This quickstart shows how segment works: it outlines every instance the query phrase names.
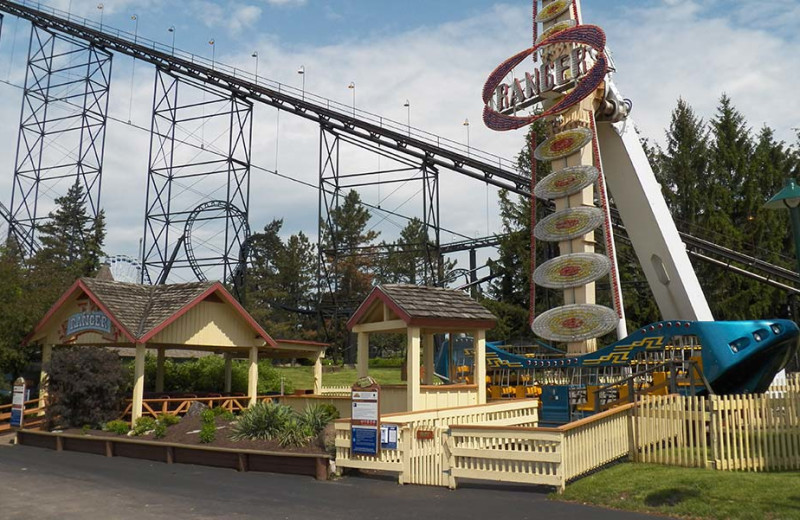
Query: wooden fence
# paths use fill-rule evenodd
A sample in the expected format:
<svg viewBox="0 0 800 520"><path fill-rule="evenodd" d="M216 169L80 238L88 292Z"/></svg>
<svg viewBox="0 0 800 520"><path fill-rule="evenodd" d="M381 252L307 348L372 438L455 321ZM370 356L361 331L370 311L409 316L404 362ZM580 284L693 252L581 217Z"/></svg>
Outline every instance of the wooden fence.
<svg viewBox="0 0 800 520"><path fill-rule="evenodd" d="M144 399L142 403L142 415L156 418L162 414L181 416L187 412L192 403L199 402L211 408L216 407L220 407L232 412L238 412L247 408L249 404L249 397L243 396L229 396L225 397L186 397L180 398L168 397ZM126 400L126 407L121 415L121 419L129 419L131 416L132 404L132 400ZM271 402L278 396L258 396L257 399L264 402Z"/></svg>
<svg viewBox="0 0 800 520"><path fill-rule="evenodd" d="M41 401L39 398L23 402L24 406L23 427L36 427L42 424L43 418L44 407L41 406ZM0 406L0 434L10 431L12 429L10 424L12 404Z"/></svg>
<svg viewBox="0 0 800 520"><path fill-rule="evenodd" d="M721 470L767 471L800 469L800 392L795 388L773 389L764 394L713 396L707 398L672 396L655 397L642 401L635 411L637 440L634 460L662 464L695 467L711 467Z"/></svg>
<svg viewBox="0 0 800 520"><path fill-rule="evenodd" d="M483 426L477 425L451 426L445 447L449 469L448 486L456 488L458 478L463 478L544 485L551 485L563 491L567 481L613 461L629 456L630 450L630 411L634 405L628 404L558 428L532 428Z"/></svg>
<svg viewBox="0 0 800 520"><path fill-rule="evenodd" d="M398 426L398 450L382 449L377 456L355 455L351 453L350 424L348 420L339 420L336 424L336 462L338 467L380 470L396 472L400 483L448 486L448 464L444 447L451 426L459 424L481 424L501 426L518 425L527 426L536 424L538 420L538 409L536 400L522 400L483 405L417 412L381 415L381 424Z"/></svg>

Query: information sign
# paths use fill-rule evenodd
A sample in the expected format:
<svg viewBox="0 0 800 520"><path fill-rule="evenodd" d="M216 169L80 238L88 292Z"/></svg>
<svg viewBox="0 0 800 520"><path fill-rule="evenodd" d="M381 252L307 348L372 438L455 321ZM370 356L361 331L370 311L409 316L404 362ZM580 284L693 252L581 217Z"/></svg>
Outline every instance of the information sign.
<svg viewBox="0 0 800 520"><path fill-rule="evenodd" d="M388 449L395 450L397 449L398 435L398 429L397 425L381 425L380 429L381 435L381 449Z"/></svg>
<svg viewBox="0 0 800 520"><path fill-rule="evenodd" d="M21 428L23 425L24 408L25 396L25 384L23 378L18 378L15 382L13 388L12 405L10 423L10 427Z"/></svg>
<svg viewBox="0 0 800 520"><path fill-rule="evenodd" d="M351 417L351 451L355 454L376 455L381 447L380 422L380 410L379 401L380 387L374 379L367 377L358 380L351 389L352 410Z"/></svg>

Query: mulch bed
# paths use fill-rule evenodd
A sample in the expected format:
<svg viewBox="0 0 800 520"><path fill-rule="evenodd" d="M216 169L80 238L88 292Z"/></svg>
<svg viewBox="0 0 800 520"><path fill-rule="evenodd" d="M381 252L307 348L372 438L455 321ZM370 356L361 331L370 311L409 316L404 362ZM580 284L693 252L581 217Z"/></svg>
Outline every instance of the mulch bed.
<svg viewBox="0 0 800 520"><path fill-rule="evenodd" d="M168 427L165 437L155 440L152 433L131 438L141 440L149 440L155 443L166 443L216 447L292 453L326 454L325 445L325 440L332 445L333 433L333 424L329 424L321 435L307 446L299 447L283 447L275 440L242 440L236 441L229 439L232 432L232 422L219 417L215 419L217 430L214 442L208 443L201 443L199 439L199 432L202 426L202 422L200 416L184 416L179 423ZM78 435L82 434L98 437L111 437L120 438L125 436L101 430L89 430L85 432L80 429L68 429L63 432Z"/></svg>

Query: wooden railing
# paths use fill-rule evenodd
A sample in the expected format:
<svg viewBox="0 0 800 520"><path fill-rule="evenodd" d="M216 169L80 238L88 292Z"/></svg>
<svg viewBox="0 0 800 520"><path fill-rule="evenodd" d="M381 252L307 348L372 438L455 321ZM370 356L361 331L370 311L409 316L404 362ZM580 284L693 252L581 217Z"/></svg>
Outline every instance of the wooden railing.
<svg viewBox="0 0 800 520"><path fill-rule="evenodd" d="M38 427L42 424L43 420L44 407L41 406L41 400L37 398L32 400L26 401L24 403L23 427L28 428ZM10 422L12 404L0 406L0 434L12 430Z"/></svg>
<svg viewBox="0 0 800 520"><path fill-rule="evenodd" d="M521 400L474 406L407 413L381 415L381 424L397 426L398 435L397 450L382 449L377 456L355 455L351 453L351 443L350 424L348 420L336 421L336 440L337 466L341 467L390 471L396 472L400 483L449 486L447 474L448 463L444 446L445 438L453 424L489 424L498 426L515 425L535 425L538 420L538 405L536 400Z"/></svg>
<svg viewBox="0 0 800 520"><path fill-rule="evenodd" d="M659 464L698 467L711 467L721 470L741 470L760 471L800 469L800 394L795 384L784 387L772 387L766 394L711 396L707 399L676 396L664 396L643 401L636 411L637 434L635 460Z"/></svg>
<svg viewBox="0 0 800 520"><path fill-rule="evenodd" d="M243 396L228 396L224 397L168 397L144 399L142 403L142 415L156 418L160 415L165 414L180 416L185 414L193 403L198 402L211 408L220 407L231 412L238 412L247 408L249 404L249 397ZM126 407L120 417L122 419L131 419L132 400L126 400ZM274 401L276 396L258 396L258 401L269 402Z"/></svg>
<svg viewBox="0 0 800 520"><path fill-rule="evenodd" d="M347 385L340 386L329 386L321 388L321 395L325 396L346 397L350 397L352 391L351 386Z"/></svg>
<svg viewBox="0 0 800 520"><path fill-rule="evenodd" d="M445 446L449 469L448 487L456 488L458 478L464 478L545 485L550 485L563 490L567 481L615 460L628 456L630 451L629 436L629 411L634 405L630 404L557 428L529 428L476 425L451 426Z"/></svg>

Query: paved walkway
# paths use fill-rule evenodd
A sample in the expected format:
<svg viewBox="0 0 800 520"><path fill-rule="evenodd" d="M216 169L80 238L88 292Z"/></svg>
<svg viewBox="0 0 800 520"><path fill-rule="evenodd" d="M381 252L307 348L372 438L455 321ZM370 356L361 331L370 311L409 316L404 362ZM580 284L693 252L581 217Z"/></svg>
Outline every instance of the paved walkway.
<svg viewBox="0 0 800 520"><path fill-rule="evenodd" d="M373 478L349 477L330 482L320 482L308 477L290 476L265 473L238 473L231 470L178 464L170 466L144 461L8 445L0 445L0 518L17 520L70 519L240 519L343 520L394 519L457 520L592 519L624 520L643 519L651 517L547 500L547 490L530 487L506 486L465 486L455 490L417 486L400 486L393 481Z"/></svg>

